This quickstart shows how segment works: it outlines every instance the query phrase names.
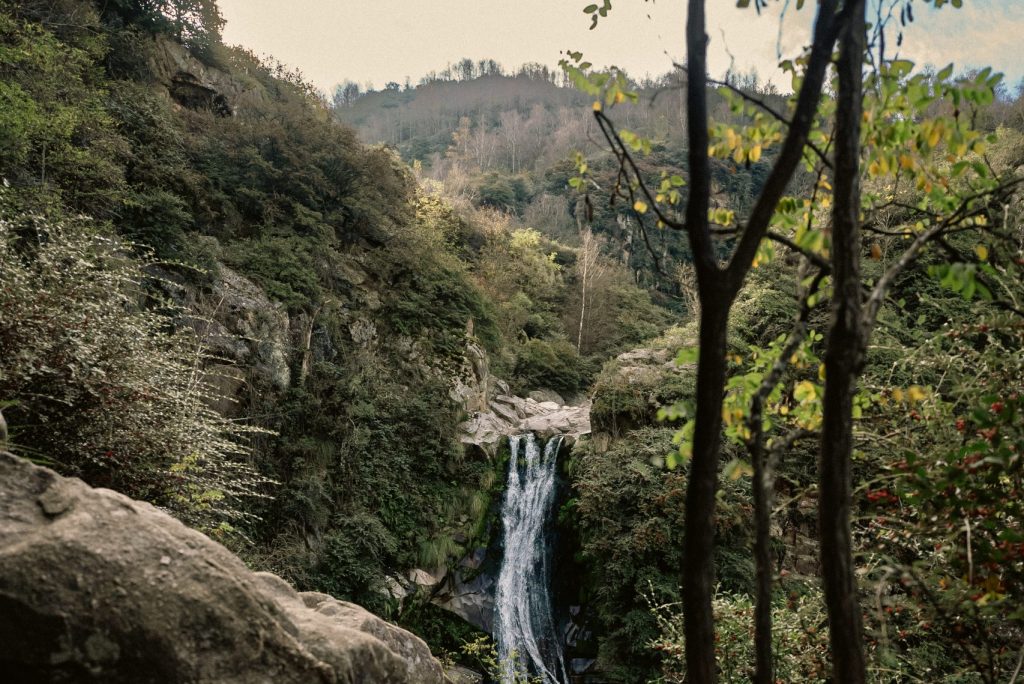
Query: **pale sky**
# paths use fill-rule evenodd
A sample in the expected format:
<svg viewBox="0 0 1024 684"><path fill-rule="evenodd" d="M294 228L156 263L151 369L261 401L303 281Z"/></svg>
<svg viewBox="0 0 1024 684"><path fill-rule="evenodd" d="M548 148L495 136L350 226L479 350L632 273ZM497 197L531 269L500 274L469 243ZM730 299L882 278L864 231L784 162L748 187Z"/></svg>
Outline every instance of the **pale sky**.
<svg viewBox="0 0 1024 684"><path fill-rule="evenodd" d="M596 65L618 65L636 76L662 74L683 57L684 0L615 0L611 14L592 32L582 9L593 0L270 0L218 0L226 22L224 41L241 45L300 69L307 79L326 92L345 79L382 88L388 80L402 83L407 75L415 83L421 76L467 56L472 59L492 58L509 68L530 61L556 66L562 49L579 50ZM1024 75L1024 0L966 0L963 8L928 9L921 0L914 3L916 21L906 29L901 56L940 68L953 61L958 69L990 65L1006 74L1006 83L1015 88ZM730 66L730 52L739 71L755 68L762 78L778 79L779 17L787 0L769 0L769 10L759 17L752 9L737 10L735 0L709 0L710 70L719 76ZM781 30L782 58L791 57L808 38L814 0L798 13L792 1ZM895 32L890 36L890 51L895 48Z"/></svg>

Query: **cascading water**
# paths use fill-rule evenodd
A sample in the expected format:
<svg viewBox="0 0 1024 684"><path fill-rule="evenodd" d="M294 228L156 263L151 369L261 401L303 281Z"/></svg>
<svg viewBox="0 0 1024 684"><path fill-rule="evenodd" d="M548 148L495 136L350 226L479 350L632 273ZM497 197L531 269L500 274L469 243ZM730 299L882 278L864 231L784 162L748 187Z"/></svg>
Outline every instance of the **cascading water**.
<svg viewBox="0 0 1024 684"><path fill-rule="evenodd" d="M540 676L546 684L563 684L568 681L564 665L560 642L556 633L550 592L551 584L550 544L547 535L555 492L557 456L563 438L557 436L548 441L542 455L534 434L510 437L511 456L506 489L501 510L504 533L504 554L495 595L495 631L499 657L504 666L503 684L512 684L517 673Z"/></svg>

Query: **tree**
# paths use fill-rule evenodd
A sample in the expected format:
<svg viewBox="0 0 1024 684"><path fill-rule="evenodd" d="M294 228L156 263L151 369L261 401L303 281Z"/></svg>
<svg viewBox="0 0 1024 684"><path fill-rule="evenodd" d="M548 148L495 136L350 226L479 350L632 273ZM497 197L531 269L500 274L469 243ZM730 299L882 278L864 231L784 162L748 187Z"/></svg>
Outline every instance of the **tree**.
<svg viewBox="0 0 1024 684"><path fill-rule="evenodd" d="M104 13L118 15L125 20L148 27L151 31L170 33L201 57L207 55L211 47L219 43L224 20L214 0L113 0L102 4Z"/></svg>
<svg viewBox="0 0 1024 684"><path fill-rule="evenodd" d="M709 222L711 179L708 155L707 52L705 9L703 0L688 1L686 78L689 179L685 213L681 218L676 207L683 201L672 178L663 178L657 193L649 188L632 154L651 145L627 132L619 133L598 102L594 107L596 119L620 165L620 175L614 191L629 202L643 226L643 216L652 209L659 225L686 232L693 254L699 290L700 316L696 401L686 504L683 571L683 600L687 674L698 684L717 681L714 647L715 634L712 607L714 568L712 557L726 367L727 331L729 312L766 235L776 207L803 156L817 109L833 47L839 32L849 20L847 11L840 13L838 0L823 0L819 5L811 48L790 124L771 172L745 226L736 230L736 245L724 267ZM606 73L587 78L578 55L576 67L567 59L562 64L580 87L596 95L603 93L608 104L626 99L625 77L621 74L611 80ZM761 147L739 153L739 159L760 159ZM585 184L577 177L576 188Z"/></svg>
<svg viewBox="0 0 1024 684"><path fill-rule="evenodd" d="M342 107L350 107L359 97L361 92L358 84L350 80L346 80L345 82L336 86L332 100L332 104L335 109Z"/></svg>
<svg viewBox="0 0 1024 684"><path fill-rule="evenodd" d="M847 0L851 19L842 31L837 65L838 83L836 110L832 236L833 312L825 359L826 384L823 404L820 461L819 528L824 588L828 613L834 676L839 683L862 684L866 678L860 609L854 572L849 518L852 480L850 471L853 446L852 418L855 381L863 365L866 348L863 338L860 262L860 156L865 38L865 0Z"/></svg>
<svg viewBox="0 0 1024 684"><path fill-rule="evenodd" d="M578 353L582 351L584 329L588 311L588 298L593 305L593 283L602 275L605 268L600 259L600 243L591 230L588 228L581 231L581 244L577 254L576 274L580 284L580 313L576 348Z"/></svg>
<svg viewBox="0 0 1024 684"><path fill-rule="evenodd" d="M850 534L852 420L862 408L854 394L875 319L896 277L930 244L972 226L986 204L1005 195L1014 182L996 182L980 162L961 161L952 167L953 178L972 168L975 173L965 191L942 179L950 172L935 166L942 146L963 155L977 147L979 134L957 117L920 116L922 109L947 96L955 103L990 101L995 83L987 70L963 88L947 83L951 67L929 86L920 75L908 80L911 63L886 59L880 47L865 131L862 137L863 66L868 55L863 1L820 2L812 46L797 66L787 63L801 84L788 117L734 85L718 82L741 112L754 108L753 124L739 133L722 123L708 133L703 2L690 1L687 32L687 121L689 137L689 187L684 218L679 217L682 181L664 172L653 187L634 156L651 151L650 141L612 124L602 107L633 97L625 88L622 73L587 74L581 55L572 52L563 65L582 90L605 98L594 105L595 116L620 166L612 194L629 202L643 228L643 217L652 211L658 226L685 231L693 252L700 312L696 413L680 453L691 460L687 505L683 600L688 678L700 682L715 681L711 554L725 375L726 328L729 312L751 265L771 257L769 238L800 254L819 272L809 277L796 327L774 350L775 362L731 385L730 403L739 397L745 407L753 397L745 425L728 423L729 433L749 448L753 460L758 588L755 681L773 682L771 640L771 572L767 542L773 457L794 441L816 433L805 426L786 435L770 452L763 446L763 407L773 394L790 357L814 339L805 324L824 276L832 275L833 318L824 363L825 390L806 379L794 391L809 426L821 425L821 551L836 682L863 682L866 672ZM916 222L897 234L910 242L883 271L882 277L867 283L860 275L862 206L859 177L865 167L871 177L907 178L927 198L916 206L877 193L866 199L877 209L865 219L868 226L894 205L904 208ZM764 188L743 225L735 225L733 212L711 208L708 156L728 155L737 163L755 163L770 145L782 142ZM781 197L802 156L819 177L800 228L799 202ZM835 40L840 42L837 99L818 102ZM815 227L814 200L832 201L831 226ZM974 293L967 270L946 269L947 277ZM724 245L714 243L716 234L734 239L727 266L720 266ZM573 186L584 190L590 183L583 163ZM606 14L593 4L585 11ZM876 44L885 45L880 28Z"/></svg>

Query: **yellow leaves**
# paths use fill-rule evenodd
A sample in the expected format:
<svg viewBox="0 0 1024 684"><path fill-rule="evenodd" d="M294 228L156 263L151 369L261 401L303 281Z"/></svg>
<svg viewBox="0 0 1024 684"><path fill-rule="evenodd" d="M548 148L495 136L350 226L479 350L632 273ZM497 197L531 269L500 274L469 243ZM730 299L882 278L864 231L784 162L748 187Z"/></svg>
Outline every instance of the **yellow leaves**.
<svg viewBox="0 0 1024 684"><path fill-rule="evenodd" d="M825 364L819 364L818 373L818 377L821 382L824 382L826 379L826 369Z"/></svg>
<svg viewBox="0 0 1024 684"><path fill-rule="evenodd" d="M749 153L749 157L748 157L751 162L757 162L761 158L762 150L762 146L759 144L752 147Z"/></svg>
<svg viewBox="0 0 1024 684"><path fill-rule="evenodd" d="M975 247L975 252L978 257L980 261L987 261L989 254L988 248L984 245L980 244Z"/></svg>
<svg viewBox="0 0 1024 684"><path fill-rule="evenodd" d="M622 91L617 91L614 96L614 103L619 104L623 102L625 98L625 96Z"/></svg>
<svg viewBox="0 0 1024 684"><path fill-rule="evenodd" d="M726 426L730 427L740 423L744 417L744 413L742 409L737 407L723 406L722 411L722 419Z"/></svg>
<svg viewBox="0 0 1024 684"><path fill-rule="evenodd" d="M741 145L741 140L733 128L726 128L725 135L725 140L729 148L732 149L737 147Z"/></svg>
<svg viewBox="0 0 1024 684"><path fill-rule="evenodd" d="M906 403L910 405L914 405L923 402L929 398L930 392L928 388L917 385L912 385L905 390L898 387L894 388L890 391L890 395L893 401L897 403Z"/></svg>
<svg viewBox="0 0 1024 684"><path fill-rule="evenodd" d="M733 459L724 467L724 473L729 480L734 481L744 476L753 476L753 468L749 463L740 459Z"/></svg>
<svg viewBox="0 0 1024 684"><path fill-rule="evenodd" d="M797 384L793 391L794 398L801 403L806 403L813 400L817 395L817 388L812 382L805 380Z"/></svg>
<svg viewBox="0 0 1024 684"><path fill-rule="evenodd" d="M940 120L933 125L927 135L927 140L929 147L935 148L940 142L944 128Z"/></svg>
<svg viewBox="0 0 1024 684"><path fill-rule="evenodd" d="M648 205L642 200L636 200L633 206L633 208L637 213L641 214L645 214L648 210Z"/></svg>
<svg viewBox="0 0 1024 684"><path fill-rule="evenodd" d="M909 155L904 153L899 156L900 167L904 170L912 170L915 168L915 164L914 159Z"/></svg>
<svg viewBox="0 0 1024 684"><path fill-rule="evenodd" d="M708 210L708 218L709 222L725 227L728 227L732 225L735 219L735 212L724 208L713 208Z"/></svg>

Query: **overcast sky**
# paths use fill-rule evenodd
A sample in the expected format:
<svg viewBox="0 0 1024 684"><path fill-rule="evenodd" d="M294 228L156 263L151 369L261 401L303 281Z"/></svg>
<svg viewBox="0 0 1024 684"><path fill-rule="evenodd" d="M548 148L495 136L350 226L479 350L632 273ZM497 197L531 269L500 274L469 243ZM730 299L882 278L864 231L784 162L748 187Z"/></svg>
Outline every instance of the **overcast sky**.
<svg viewBox="0 0 1024 684"><path fill-rule="evenodd" d="M218 0L227 24L223 35L227 43L240 44L299 69L325 93L346 79L382 88L387 81L404 82L406 75L414 81L461 58L492 58L509 68L531 60L555 66L563 49L581 50L594 64L622 66L635 76L662 74L671 68L671 59L683 59L684 0L615 0L611 14L592 32L582 8L593 0L256 0ZM1024 76L1024 0L966 0L964 8L929 9L919 0L914 3L916 22L906 29L902 56L940 67L954 61L958 69L991 65L1006 74L1006 81L1015 88ZM732 63L741 71L755 68L762 78L777 78L778 49L787 58L808 40L814 0L798 13L794 1L782 17L785 0L769 0L769 11L759 16L751 9L737 10L735 0L709 0L710 69L718 76ZM889 43L895 49L895 33Z"/></svg>

